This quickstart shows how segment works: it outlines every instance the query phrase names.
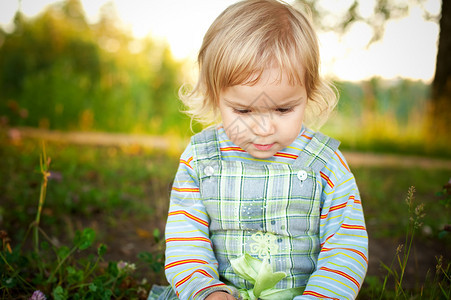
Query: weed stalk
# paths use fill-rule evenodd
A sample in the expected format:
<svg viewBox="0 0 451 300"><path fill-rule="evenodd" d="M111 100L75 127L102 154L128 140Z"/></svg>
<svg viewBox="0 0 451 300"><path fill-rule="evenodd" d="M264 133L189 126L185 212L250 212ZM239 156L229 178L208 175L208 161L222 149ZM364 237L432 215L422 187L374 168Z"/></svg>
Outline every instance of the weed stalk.
<svg viewBox="0 0 451 300"><path fill-rule="evenodd" d="M414 206L414 201L415 187L411 186L408 191L406 202L408 206L409 218L409 223L407 229L404 245L399 245L397 249L395 257L389 267L382 263L382 266L389 272L384 279L384 281L380 297L379 299L383 299L384 294L389 275L392 275L395 281L395 299L399 299L402 295L406 300L407 296L402 286L409 256L412 248L415 232L422 224L421 220L424 216L423 209L424 211L424 204L422 203L415 207ZM394 260L397 260L399 269L399 273L393 266Z"/></svg>
<svg viewBox="0 0 451 300"><path fill-rule="evenodd" d="M42 175L39 200L38 208L35 219L34 224L34 244L35 252L39 254L39 229L40 219L45 200L47 187L48 179L50 175L49 168L50 163L51 159L47 157L46 151L45 144L46 143L42 142L42 152L40 156L40 172Z"/></svg>

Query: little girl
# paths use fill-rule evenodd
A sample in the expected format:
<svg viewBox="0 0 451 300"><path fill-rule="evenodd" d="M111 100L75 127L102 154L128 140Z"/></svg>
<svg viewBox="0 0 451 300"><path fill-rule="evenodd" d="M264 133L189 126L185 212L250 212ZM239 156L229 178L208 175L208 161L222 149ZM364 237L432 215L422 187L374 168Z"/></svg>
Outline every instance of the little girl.
<svg viewBox="0 0 451 300"><path fill-rule="evenodd" d="M320 133L311 130L305 125L320 124L337 103L336 93L319 76L319 55L317 38L310 22L305 15L287 4L276 0L247 0L231 5L212 24L205 36L198 57L200 71L197 85L188 93L181 96L194 119L204 123L218 123L191 137L191 142L183 152L173 186L166 229L166 255L165 272L171 287L153 287L149 299L355 299L365 276L368 263L368 241L360 198L354 177L338 148L339 142Z"/></svg>

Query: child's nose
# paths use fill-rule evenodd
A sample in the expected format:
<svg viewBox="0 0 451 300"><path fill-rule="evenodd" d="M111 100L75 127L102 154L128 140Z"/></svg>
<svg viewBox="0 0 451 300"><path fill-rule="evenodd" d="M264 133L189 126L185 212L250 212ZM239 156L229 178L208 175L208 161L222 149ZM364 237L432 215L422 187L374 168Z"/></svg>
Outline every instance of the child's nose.
<svg viewBox="0 0 451 300"><path fill-rule="evenodd" d="M269 136L275 133L275 127L274 120L272 120L271 116L263 115L261 115L254 120L252 129L255 135L262 136L262 137Z"/></svg>

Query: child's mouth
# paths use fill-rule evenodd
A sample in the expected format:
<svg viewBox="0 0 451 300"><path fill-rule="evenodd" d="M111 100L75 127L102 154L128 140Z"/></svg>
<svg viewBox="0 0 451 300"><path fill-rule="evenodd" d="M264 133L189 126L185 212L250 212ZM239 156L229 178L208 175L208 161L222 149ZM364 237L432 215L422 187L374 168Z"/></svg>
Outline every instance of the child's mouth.
<svg viewBox="0 0 451 300"><path fill-rule="evenodd" d="M252 144L254 145L256 149L263 151L267 151L271 149L274 145L274 143L272 144Z"/></svg>

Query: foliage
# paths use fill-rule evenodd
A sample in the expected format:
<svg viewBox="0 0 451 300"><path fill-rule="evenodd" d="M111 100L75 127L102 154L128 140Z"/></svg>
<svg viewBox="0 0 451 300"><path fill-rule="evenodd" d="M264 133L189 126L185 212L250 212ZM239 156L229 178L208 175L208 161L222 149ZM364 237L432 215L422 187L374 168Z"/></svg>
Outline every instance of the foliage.
<svg viewBox="0 0 451 300"><path fill-rule="evenodd" d="M341 34L345 33L351 28L354 23L363 23L370 27L373 31L370 43L380 40L383 36L385 28L385 24L390 20L405 17L413 7L418 6L423 9L423 18L427 20L432 20L437 22L439 16L431 14L425 7L426 0L400 0L396 1L384 0L376 0L371 3L372 8L369 9L363 5L364 1L358 0L347 1L344 8L339 12L330 9L320 1L310 0L298 0L298 2L306 4L314 17L313 20L319 28L328 31L335 31Z"/></svg>
<svg viewBox="0 0 451 300"><path fill-rule="evenodd" d="M8 32L0 31L0 73L0 123L12 126L29 126L61 130L101 131L175 135L184 137L191 134L189 127L189 118L180 112L181 104L176 93L182 82L182 63L174 60L167 46L149 38L138 40L120 26L120 22L111 4L102 7L100 20L94 24L88 24L78 0L67 0L49 8L36 18L28 19L17 13L14 31ZM451 157L451 149L447 140L434 139L430 141L430 134L424 130L425 116L430 100L430 85L423 82L404 80L387 82L377 77L360 83L336 82L341 97L336 116L327 123L323 131L341 140L344 148L355 150L420 154ZM201 128L195 124L195 132Z"/></svg>
<svg viewBox="0 0 451 300"><path fill-rule="evenodd" d="M99 299L124 298L128 299L132 297L145 299L148 287L146 281L138 282L132 275L136 265L123 262L111 262L105 267L103 257L108 248L103 244L98 245L96 254L83 254L83 252L92 248L96 235L94 229L86 228L82 231L77 231L75 237L70 246L55 246L50 239L41 243L39 249L32 251L23 251L20 245L12 249L4 248L0 253L0 270L2 270L0 295L4 298L20 298L32 294L34 290L38 289L46 295L52 295L54 299ZM9 237L3 232L3 241Z"/></svg>
<svg viewBox="0 0 451 300"><path fill-rule="evenodd" d="M342 141L342 148L363 151L435 156L442 157L451 157L451 148L447 139L434 138L431 142L430 133L425 126L427 116L424 112L428 110L430 87L422 82L405 80L389 81L378 78L374 78L357 84L349 82L337 82L336 86L340 94L340 101L337 108L337 112L331 117L322 129L322 131Z"/></svg>
<svg viewBox="0 0 451 300"><path fill-rule="evenodd" d="M411 253L413 249L414 236L417 230L421 228L423 224L422 220L425 216L424 211L424 203L414 204L414 197L415 189L412 185L409 189L406 202L408 208L409 220L404 243L398 245L395 256L389 266L383 262L381 262L382 267L387 273L382 283L378 277L370 276L365 279L365 283L369 286L359 295L359 299L366 299L366 297L373 299L412 299L414 295L413 291L410 291L403 286L403 281L406 271ZM441 255L437 258L437 264L435 270L435 275L432 279L428 273L421 285L418 296L422 299L449 299L451 296L451 262L444 266L443 256ZM393 290L389 288L388 283L393 280Z"/></svg>
<svg viewBox="0 0 451 300"><path fill-rule="evenodd" d="M449 156L450 151L447 145L451 137L450 129L451 123L448 112L451 101L451 79L451 62L448 58L451 50L451 24L449 20L451 16L451 5L449 1L437 1L433 3L437 5L441 2L441 13L431 12L428 7L431 1L423 0L386 0L364 1L358 0L342 1L342 9L332 9L328 6L327 1L303 0L298 0L299 3L305 3L314 16L313 20L318 27L326 31L333 31L343 35L355 25L365 25L372 30L372 37L368 36L368 45L383 38L386 24L391 20L395 20L406 16L412 11L421 11L424 20L436 22L440 28L435 73L432 85L432 90L427 108L421 113L426 117L421 124L417 125L415 129L421 126L422 138L425 144L435 144L438 139L440 144L434 152L439 153L445 150ZM388 122L394 122L390 118Z"/></svg>
<svg viewBox="0 0 451 300"><path fill-rule="evenodd" d="M37 162L35 154L38 148L33 142L14 146L2 147L1 154L4 159L0 162L2 171L0 177L7 182L2 188L2 205L0 211L0 228L5 228L0 233L3 246L0 250L0 298L27 299L35 290L39 290L49 297L56 299L146 299L150 280L162 277L162 248L164 244L158 228L154 229L153 240L146 240L146 230L137 228L144 237L141 242L149 245L139 248L135 262L124 261L121 255L109 253L121 244L121 240L107 246L103 241L108 240L104 229L108 228L101 220L109 215L124 224L121 220L132 216L137 220L148 219L158 207L141 202L133 203L126 199L97 200L88 193L79 195L84 199L72 205L83 206L77 210L71 205L67 204L68 196L78 190L86 189L84 172L99 162L95 156L105 154L94 149L85 157L77 155L80 149L63 150L66 160L58 161L61 156L55 155L55 163L51 167L45 151L41 157L40 169L35 173L41 177L41 187L37 182L38 177L26 173L33 172L33 161ZM117 176L118 172L128 177L127 170L115 170L114 163L107 166L98 181L91 177L91 181L108 196L113 195L110 189L120 189L124 194L133 190L122 189L120 184L114 183L115 187L106 184L110 188L101 187L103 180L109 180L109 176ZM148 186L149 181L136 172L137 166L132 154L126 149L123 157L128 157L128 167L132 167L135 178L126 182L136 184L135 188L141 189L141 180ZM77 221L95 219L93 225L96 229L84 226L75 226L69 223L68 216L76 216ZM19 201L8 201L22 194L17 192L18 182L25 182L25 188L33 198L26 197ZM159 167L155 166L148 168L144 167L146 174L154 172L165 178L174 174L158 172ZM152 194L165 194L159 189L166 189L153 182L153 188L147 191ZM52 145L46 149L52 153L59 153L58 149L65 149L64 145ZM52 168L61 168L61 163L71 169L68 173L56 171ZM72 175L76 183L70 187L64 185ZM105 220L113 227L112 220ZM69 167L73 159L78 160ZM54 187L59 185L63 185L58 190ZM140 156L140 166L144 162ZM106 213L99 213L100 208ZM141 192L134 194L142 196ZM35 233L30 239L30 233ZM38 209L30 210L33 206ZM15 155L14 147L18 151Z"/></svg>
<svg viewBox="0 0 451 300"><path fill-rule="evenodd" d="M412 245L414 238L414 234L416 230L422 226L421 220L424 216L423 209L424 211L424 204L420 204L414 208L413 205L414 194L415 190L413 186L409 188L408 195L406 199L407 204L410 217L405 240L405 244L399 245L396 252L396 259L398 263L399 273L392 263L389 267L382 263L384 268L387 270L388 274L385 278L383 283L381 298L385 289L388 278L391 276L395 279L395 294L396 300L402 295L405 299L406 295L402 285L402 283L406 269L408 259L410 255L410 251L412 250Z"/></svg>
<svg viewBox="0 0 451 300"><path fill-rule="evenodd" d="M155 42L149 38L139 40L132 38L130 33L119 27L120 22L111 5L104 6L99 21L93 25L87 23L79 0L67 0L50 7L35 19L26 19L20 12L16 14L14 30L10 33L3 32L0 45L0 117L12 126L29 126L65 130L90 130L163 133L185 129L189 123L188 118L179 113L180 106L177 100L177 91L181 83L181 64L173 59L167 45Z"/></svg>

